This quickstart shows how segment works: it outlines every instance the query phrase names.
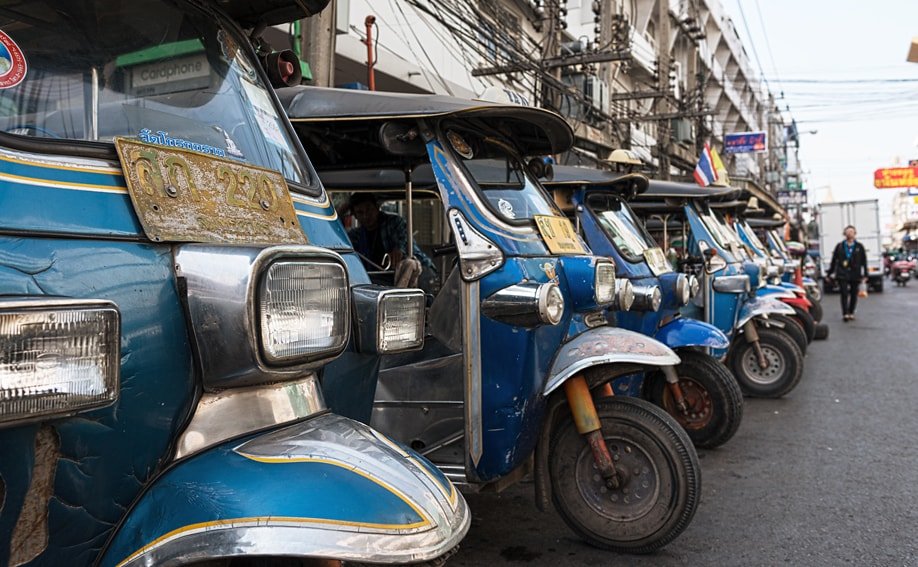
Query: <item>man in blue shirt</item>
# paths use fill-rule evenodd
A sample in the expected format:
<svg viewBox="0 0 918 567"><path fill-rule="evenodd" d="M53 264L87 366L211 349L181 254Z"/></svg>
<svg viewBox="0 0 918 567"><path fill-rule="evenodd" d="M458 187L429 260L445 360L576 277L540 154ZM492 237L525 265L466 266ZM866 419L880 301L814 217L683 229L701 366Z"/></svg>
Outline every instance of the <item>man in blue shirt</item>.
<svg viewBox="0 0 918 567"><path fill-rule="evenodd" d="M854 314L857 304L859 283L866 283L868 279L866 251L862 244L855 239L856 235L855 227L848 225L844 231L845 239L837 244L833 252L830 265L826 275L830 279L836 279L840 292L844 322L854 320Z"/></svg>

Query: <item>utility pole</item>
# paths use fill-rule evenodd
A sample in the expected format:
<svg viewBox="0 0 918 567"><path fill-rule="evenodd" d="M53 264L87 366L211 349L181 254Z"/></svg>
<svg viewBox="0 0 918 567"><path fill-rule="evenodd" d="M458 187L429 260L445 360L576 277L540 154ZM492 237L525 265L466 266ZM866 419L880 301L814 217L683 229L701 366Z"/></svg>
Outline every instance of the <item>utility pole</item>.
<svg viewBox="0 0 918 567"><path fill-rule="evenodd" d="M669 4L668 0L657 0L657 35L656 40L660 87L661 90L668 89L670 68L670 27ZM657 128L657 143L660 175L662 179L666 180L670 179L670 161L668 153L668 148L671 135L671 126L668 120L659 120ZM662 104L667 107L666 99L660 99L656 105ZM656 108L656 112L669 109Z"/></svg>
<svg viewBox="0 0 918 567"><path fill-rule="evenodd" d="M560 109L560 92L550 84L553 82L558 85L561 81L561 66L546 69L543 61L559 58L561 54L561 28L560 23L561 19L560 0L546 0L546 33L541 64L543 72L548 74L553 81L543 81L541 106L556 111Z"/></svg>
<svg viewBox="0 0 918 567"><path fill-rule="evenodd" d="M334 77L336 41L336 26L337 2L333 0L321 13L301 21L301 46L303 59L309 64L313 79L313 84L319 86L334 87Z"/></svg>

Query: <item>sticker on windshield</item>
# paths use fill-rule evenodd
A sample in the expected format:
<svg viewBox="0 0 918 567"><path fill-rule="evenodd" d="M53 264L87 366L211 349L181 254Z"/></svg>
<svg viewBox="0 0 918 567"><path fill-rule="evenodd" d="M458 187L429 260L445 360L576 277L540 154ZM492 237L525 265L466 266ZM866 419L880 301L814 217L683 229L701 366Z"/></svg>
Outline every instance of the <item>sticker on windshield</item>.
<svg viewBox="0 0 918 567"><path fill-rule="evenodd" d="M472 159L474 154L471 147L461 135L453 131L447 131L447 137L454 151L462 157L466 159Z"/></svg>
<svg viewBox="0 0 918 567"><path fill-rule="evenodd" d="M23 52L10 36L0 30L0 89L6 89L14 87L20 84L25 78L27 71L27 64Z"/></svg>
<svg viewBox="0 0 918 567"><path fill-rule="evenodd" d="M509 219L516 219L512 204L508 201L502 198L498 199L498 208L501 214L505 217Z"/></svg>
<svg viewBox="0 0 918 567"><path fill-rule="evenodd" d="M171 137L166 131L158 131L154 133L149 129L144 128L139 132L138 137L141 141L151 144L170 147L190 150L219 157L226 157L226 150L209 145Z"/></svg>

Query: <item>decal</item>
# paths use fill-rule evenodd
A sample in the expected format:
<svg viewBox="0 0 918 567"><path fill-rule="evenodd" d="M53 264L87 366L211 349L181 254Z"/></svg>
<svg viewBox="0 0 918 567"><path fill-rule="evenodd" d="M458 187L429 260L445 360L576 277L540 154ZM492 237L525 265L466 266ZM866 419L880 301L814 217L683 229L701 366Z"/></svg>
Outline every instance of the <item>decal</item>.
<svg viewBox="0 0 918 567"><path fill-rule="evenodd" d="M149 129L144 128L139 132L138 137L141 141L151 144L170 147L190 150L219 157L226 157L226 151L216 147L169 136L168 132L160 131L154 133Z"/></svg>
<svg viewBox="0 0 918 567"><path fill-rule="evenodd" d="M502 198L498 199L498 208L501 214L507 218L512 219L516 218L513 208L512 204L508 201Z"/></svg>
<svg viewBox="0 0 918 567"><path fill-rule="evenodd" d="M0 89L6 89L14 87L20 84L25 78L27 71L27 65L26 60L22 51L9 35L4 32L0 31Z"/></svg>
<svg viewBox="0 0 918 567"><path fill-rule="evenodd" d="M455 152L465 159L473 159L474 153L471 147L461 135L453 131L448 131L446 134L449 141Z"/></svg>
<svg viewBox="0 0 918 567"><path fill-rule="evenodd" d="M544 262L540 267L546 275L550 281L557 282L557 275L556 270L554 264L548 262Z"/></svg>

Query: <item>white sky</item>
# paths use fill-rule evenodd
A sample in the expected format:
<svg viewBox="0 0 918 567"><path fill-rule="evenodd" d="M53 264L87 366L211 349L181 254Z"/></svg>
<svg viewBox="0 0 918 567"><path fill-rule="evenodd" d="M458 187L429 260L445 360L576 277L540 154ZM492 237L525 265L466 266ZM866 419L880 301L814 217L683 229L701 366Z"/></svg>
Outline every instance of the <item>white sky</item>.
<svg viewBox="0 0 918 567"><path fill-rule="evenodd" d="M817 129L817 134L801 134L800 154L806 185L819 201L827 198L827 187L836 201L880 198L883 215L889 218L894 191L873 189L873 172L876 168L907 164L909 159L918 159L918 64L905 62L911 38L918 35L918 0L723 0L725 9L734 21L754 68L759 69L749 36L773 93L786 93L779 105L783 111L787 104L802 133ZM910 82L877 82L870 79L906 79ZM830 81L867 81L855 83L823 82Z"/></svg>

